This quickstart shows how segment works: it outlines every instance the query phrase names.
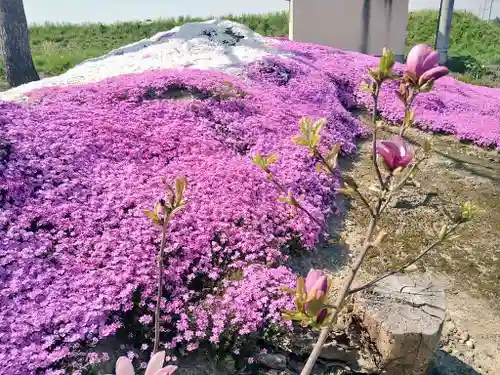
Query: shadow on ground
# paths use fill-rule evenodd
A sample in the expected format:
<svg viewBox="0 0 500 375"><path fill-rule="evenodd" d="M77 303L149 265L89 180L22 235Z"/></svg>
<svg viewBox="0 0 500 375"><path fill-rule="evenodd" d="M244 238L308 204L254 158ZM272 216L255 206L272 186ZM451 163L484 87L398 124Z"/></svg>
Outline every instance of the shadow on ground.
<svg viewBox="0 0 500 375"><path fill-rule="evenodd" d="M440 350L441 351L437 352L429 375L481 375L481 373L476 370L472 367L458 358L444 351Z"/></svg>
<svg viewBox="0 0 500 375"><path fill-rule="evenodd" d="M298 254L294 254L288 260L287 265L295 272L300 275L306 275L308 271L312 268L322 269L331 274L334 278L338 277L339 272L341 272L349 262L351 254L350 244L346 243L343 236L347 232L351 230L346 222L346 218L352 207L353 201L345 196L337 195L334 204L337 208L337 215L332 215L328 218L327 227L328 237L321 240L313 252ZM359 157L358 151L356 154L341 158L339 162L339 167L343 174L352 170Z"/></svg>

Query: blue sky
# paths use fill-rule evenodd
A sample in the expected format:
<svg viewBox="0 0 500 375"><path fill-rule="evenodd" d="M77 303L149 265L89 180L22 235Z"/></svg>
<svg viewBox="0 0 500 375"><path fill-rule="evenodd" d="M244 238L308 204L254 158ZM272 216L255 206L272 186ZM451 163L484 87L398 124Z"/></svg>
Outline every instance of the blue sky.
<svg viewBox="0 0 500 375"><path fill-rule="evenodd" d="M24 0L25 9L29 23L62 22L80 23L85 22L100 22L109 23L128 20L139 20L165 18L173 16L186 15L198 16L221 15L229 13L262 13L287 9L289 3L284 0L252 0L248 1L242 0ZM461 8L477 13L481 12L484 3L491 0L455 0L456 8ZM437 8L441 0L410 0L411 9ZM493 15L500 16L500 0L495 0Z"/></svg>

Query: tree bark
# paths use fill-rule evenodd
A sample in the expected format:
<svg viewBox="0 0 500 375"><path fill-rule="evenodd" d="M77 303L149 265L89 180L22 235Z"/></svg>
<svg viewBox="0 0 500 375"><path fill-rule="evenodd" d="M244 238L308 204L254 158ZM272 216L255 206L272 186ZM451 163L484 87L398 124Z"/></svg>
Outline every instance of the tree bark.
<svg viewBox="0 0 500 375"><path fill-rule="evenodd" d="M2 56L4 65L4 74L9 85L13 87L21 85L32 81L39 80L33 61L30 48L29 35L26 17L22 0L0 0L0 52Z"/></svg>

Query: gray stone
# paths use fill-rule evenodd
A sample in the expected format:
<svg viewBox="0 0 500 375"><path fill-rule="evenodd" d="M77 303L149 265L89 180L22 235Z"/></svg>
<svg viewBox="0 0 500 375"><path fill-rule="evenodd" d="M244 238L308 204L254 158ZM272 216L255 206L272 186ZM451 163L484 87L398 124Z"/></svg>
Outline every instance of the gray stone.
<svg viewBox="0 0 500 375"><path fill-rule="evenodd" d="M285 355L281 354L275 354L267 353L265 354L259 354L256 358L257 362L271 369L278 370L283 370L286 368L287 364L287 358Z"/></svg>

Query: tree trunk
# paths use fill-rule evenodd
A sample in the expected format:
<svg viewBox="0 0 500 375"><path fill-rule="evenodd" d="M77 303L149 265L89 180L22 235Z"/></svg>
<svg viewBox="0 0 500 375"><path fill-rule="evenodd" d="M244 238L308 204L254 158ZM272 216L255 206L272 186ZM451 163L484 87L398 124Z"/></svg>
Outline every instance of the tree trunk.
<svg viewBox="0 0 500 375"><path fill-rule="evenodd" d="M428 373L428 369L434 353L438 347L445 318L445 311L446 307L444 289L434 284L428 275L411 276L404 274L389 276L354 298L354 313L358 318L362 327L366 330L382 358L380 368L387 375L423 375Z"/></svg>
<svg viewBox="0 0 500 375"><path fill-rule="evenodd" d="M2 56L4 64L4 71L6 79L9 85L13 87L40 79L35 69L30 48L28 27L26 17L22 0L0 0L0 52Z"/></svg>

